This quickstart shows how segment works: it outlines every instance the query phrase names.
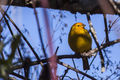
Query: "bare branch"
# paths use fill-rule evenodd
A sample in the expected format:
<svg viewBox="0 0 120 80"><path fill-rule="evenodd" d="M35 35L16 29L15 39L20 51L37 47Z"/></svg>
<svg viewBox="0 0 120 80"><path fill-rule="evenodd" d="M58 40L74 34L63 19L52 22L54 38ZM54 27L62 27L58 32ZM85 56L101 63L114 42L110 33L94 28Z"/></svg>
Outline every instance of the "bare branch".
<svg viewBox="0 0 120 80"><path fill-rule="evenodd" d="M3 15L5 13L5 16L7 16L7 17L11 22L20 34L26 42L36 57L39 62L40 60L40 58L39 57L31 45L23 34L19 29L12 19L9 17L7 13L3 12L5 11L0 7L1 14Z"/></svg>
<svg viewBox="0 0 120 80"><path fill-rule="evenodd" d="M48 58L48 57L46 53L44 45L42 36L41 31L41 29L38 16L35 3L35 0L32 0L33 4L33 7L36 20L38 30L39 36L40 41L43 53L46 58Z"/></svg>
<svg viewBox="0 0 120 80"><path fill-rule="evenodd" d="M6 19L4 15L3 16L5 21L11 34L13 38L15 38L12 30L7 19ZM23 58L20 50L19 47L17 49L19 53L19 55L22 61L23 61Z"/></svg>
<svg viewBox="0 0 120 80"><path fill-rule="evenodd" d="M6 12L7 14L8 9L9 9L13 1L14 0L10 0L10 1L7 8L3 14L1 20L0 18L0 23L5 15Z"/></svg>
<svg viewBox="0 0 120 80"><path fill-rule="evenodd" d="M63 75L61 80L64 80L65 75L68 73L69 69L68 67L65 71L64 75Z"/></svg>
<svg viewBox="0 0 120 80"><path fill-rule="evenodd" d="M11 73L10 74L15 76L21 79L25 79L25 77L13 72ZM28 78L28 80L29 80L29 79Z"/></svg>
<svg viewBox="0 0 120 80"><path fill-rule="evenodd" d="M81 71L79 71L79 70L74 68L69 65L59 61L58 60L58 64L63 65L61 66L67 67L67 68L72 70L80 74L84 75L89 78L93 80L98 80L93 77Z"/></svg>
<svg viewBox="0 0 120 80"><path fill-rule="evenodd" d="M106 14L103 14L104 18L105 30L106 38L106 42L109 42L109 37L108 34L109 36L108 31L107 23Z"/></svg>
<svg viewBox="0 0 120 80"><path fill-rule="evenodd" d="M75 69L76 69L76 65L74 59L72 57L72 61ZM78 80L80 80L78 73L76 71L76 73Z"/></svg>
<svg viewBox="0 0 120 80"><path fill-rule="evenodd" d="M90 29L92 36L96 44L99 51L99 53L101 61L101 68L102 66L101 71L104 72L105 71L104 58L102 52L100 48L96 34L96 33L93 27L90 16L90 13L87 13L87 17Z"/></svg>
<svg viewBox="0 0 120 80"><path fill-rule="evenodd" d="M111 41L100 46L100 49L103 49L116 44L116 43L120 43L120 39L116 39L118 40ZM58 61L60 59L76 58L81 58L83 56L73 55L59 55L61 56L57 56ZM94 48L96 49L91 50L88 52L87 53L83 53L84 58L86 55L86 57L94 55L94 53L98 52L99 51L98 48ZM40 62L39 61L34 61L30 63L30 66L41 64L39 63L41 62L44 63L45 63L47 59L44 59L40 60ZM15 70L23 68L23 65L19 65L15 66L11 66L12 69ZM49 58L48 57L48 59L49 59Z"/></svg>

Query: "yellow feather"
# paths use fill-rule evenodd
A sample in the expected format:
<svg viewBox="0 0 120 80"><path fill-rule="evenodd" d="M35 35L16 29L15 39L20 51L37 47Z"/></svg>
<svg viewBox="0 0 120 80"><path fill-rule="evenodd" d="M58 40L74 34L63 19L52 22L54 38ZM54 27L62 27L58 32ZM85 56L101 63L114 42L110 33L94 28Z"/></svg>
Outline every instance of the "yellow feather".
<svg viewBox="0 0 120 80"><path fill-rule="evenodd" d="M85 25L81 23L77 23L73 25L69 33L68 42L70 46L70 47L73 51L77 53L81 53L89 51L91 49L92 41L91 37L88 31L84 28L85 26Z"/></svg>
<svg viewBox="0 0 120 80"><path fill-rule="evenodd" d="M84 28L86 26L82 23L78 23L74 24L71 28L71 29L69 33L68 42L70 47L74 52L78 54L83 54L81 53L86 52L90 50L91 49L92 41L91 37L88 31ZM83 69L85 70L89 70L90 69L87 57L83 57L82 59L83 61Z"/></svg>

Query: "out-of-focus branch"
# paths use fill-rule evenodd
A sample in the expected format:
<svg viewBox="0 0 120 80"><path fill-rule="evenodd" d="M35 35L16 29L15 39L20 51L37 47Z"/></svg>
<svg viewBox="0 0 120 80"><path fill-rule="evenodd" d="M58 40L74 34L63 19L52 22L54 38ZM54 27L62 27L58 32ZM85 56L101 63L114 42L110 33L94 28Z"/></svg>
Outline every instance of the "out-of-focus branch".
<svg viewBox="0 0 120 80"><path fill-rule="evenodd" d="M101 67L101 72L104 72L105 70L104 58L102 52L100 48L96 34L96 33L93 27L90 16L90 13L87 13L87 18L89 25L92 36L96 44L99 51L99 53L101 61L101 65L102 69Z"/></svg>
<svg viewBox="0 0 120 80"><path fill-rule="evenodd" d="M40 58L39 57L31 45L23 34L19 29L12 19L9 17L7 13L3 12L5 11L0 7L1 14L3 15L5 13L5 16L9 19L14 26L23 38L32 51L37 59L39 62L40 60Z"/></svg>
<svg viewBox="0 0 120 80"><path fill-rule="evenodd" d="M103 13L106 14L107 12L111 12L112 15L113 13L114 15L115 11L109 2L109 0L98 0L98 2Z"/></svg>
<svg viewBox="0 0 120 80"><path fill-rule="evenodd" d="M5 21L11 34L13 38L15 38L12 30L8 22L8 21L4 15L3 16ZM19 55L22 62L23 63L25 63L23 60L23 58L19 47L19 45L17 49L19 54ZM27 71L30 71L26 69L28 68L24 67L24 72L26 75ZM25 78L29 78L26 76L25 74ZM26 64L22 64L24 65ZM28 65L28 64L27 63L27 65ZM29 73L28 72L28 74L29 74Z"/></svg>
<svg viewBox="0 0 120 80"><path fill-rule="evenodd" d="M5 21L11 34L13 38L15 38L12 30L8 22L8 21L4 15L3 16ZM20 57L23 62L23 58L20 50L19 47L17 49Z"/></svg>
<svg viewBox="0 0 120 80"><path fill-rule="evenodd" d="M103 49L118 43L120 43L120 39L116 39L118 40L111 41L107 43L105 43L99 47L101 48L99 49ZM81 58L83 56L73 55L59 55L61 56L57 56L58 61L60 59L76 58ZM82 53L84 54L82 55L87 57L90 56L94 56L94 52L95 53L99 51L98 48L94 48L96 49L93 49L86 53ZM15 66L11 66L12 69L14 70L23 68L23 65L19 65ZM31 66L40 64L40 62L38 61L33 61L35 62L31 62L30 65ZM42 59L41 62L44 63L45 63L47 59ZM48 57L48 59L49 59L49 58Z"/></svg>
<svg viewBox="0 0 120 80"><path fill-rule="evenodd" d="M33 4L34 13L35 15L37 25L39 36L40 41L43 53L46 58L48 58L46 53L44 45L42 36L41 31L41 29L38 16L37 13L35 2L35 0L32 0Z"/></svg>
<svg viewBox="0 0 120 80"><path fill-rule="evenodd" d="M50 31L50 27L48 19L47 11L46 11L45 7L49 7L48 1L46 0L42 1L41 2L42 7L44 7L43 12L44 13L45 23L46 25L45 26L47 35L49 50L51 52L49 52L51 56L54 56L52 58L48 59L50 61L49 66L50 69L49 69L51 77L52 80L56 80L56 70L57 66L56 61L56 55L53 55L53 48L52 39ZM41 31L41 27L40 26L38 17L36 9L36 1L34 0L32 0L32 4L34 9L35 16L36 18L39 35L39 38L42 46L42 50L44 54L45 57L48 58L46 53L43 41ZM48 60L47 63L48 65Z"/></svg>
<svg viewBox="0 0 120 80"><path fill-rule="evenodd" d="M4 54L3 51L3 46L2 48L3 43L2 38L2 34L1 33L3 32L3 28L0 23L0 46L1 46L0 50L0 54L3 60L5 60Z"/></svg>
<svg viewBox="0 0 120 80"><path fill-rule="evenodd" d="M110 14L114 14L115 11L114 10L109 1L110 0L48 0L50 6L48 7L52 9L67 10L74 13L79 12L83 14L87 14L85 13L90 12L92 14L97 14L95 13L100 14L104 14L102 13ZM12 4L10 5L14 6L27 7L33 8L32 3L33 5L32 0L13 0ZM0 0L0 5L8 5L10 4L10 0ZM43 7L41 1L42 0L35 0L35 3L36 7ZM117 6L118 8L119 9L120 4L116 2L113 0L112 0L116 5L115 10ZM112 10L109 9L111 8L107 9L109 8L107 7L111 7ZM102 5L102 9L101 7ZM105 10L102 10L103 9Z"/></svg>
<svg viewBox="0 0 120 80"><path fill-rule="evenodd" d="M98 80L93 77L81 71L79 71L79 70L74 68L69 65L59 61L58 60L58 64L63 65L61 66L67 67L67 68L72 70L80 74L84 75L89 78L93 80Z"/></svg>
<svg viewBox="0 0 120 80"><path fill-rule="evenodd" d="M116 13L120 14L120 10L115 3L114 0L109 0L109 1L116 12Z"/></svg>
<svg viewBox="0 0 120 80"><path fill-rule="evenodd" d="M9 3L7 8L3 14L1 20L0 18L0 23L5 15L6 12L7 14L8 9L9 9L13 1L14 0L10 0L10 3ZM1 6L1 5L0 4L0 6Z"/></svg>
<svg viewBox="0 0 120 80"><path fill-rule="evenodd" d="M39 80L51 80L49 67L49 64L44 64L40 73Z"/></svg>
<svg viewBox="0 0 120 80"><path fill-rule="evenodd" d="M49 68L51 77L52 80L56 80L57 78L56 74L57 68L57 62L56 58L57 58L55 53L54 55L53 49L52 36L51 37L50 25L48 17L48 13L46 9L46 7L47 7L51 6L49 4L50 1L46 0L42 0L41 2L42 6L44 8L43 11L44 16L43 14L44 18L45 26L47 36L48 46L50 56L52 56L49 60L50 64L49 62L50 66L49 64L50 68L50 70Z"/></svg>

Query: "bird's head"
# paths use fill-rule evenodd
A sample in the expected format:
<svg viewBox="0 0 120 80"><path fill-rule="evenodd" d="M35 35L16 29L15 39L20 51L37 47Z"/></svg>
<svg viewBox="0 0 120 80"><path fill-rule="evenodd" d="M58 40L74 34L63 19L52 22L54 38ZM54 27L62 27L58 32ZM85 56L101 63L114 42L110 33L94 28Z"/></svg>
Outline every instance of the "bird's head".
<svg viewBox="0 0 120 80"><path fill-rule="evenodd" d="M86 25L80 22L79 23L75 23L72 27L72 29L84 29L84 28Z"/></svg>
<svg viewBox="0 0 120 80"><path fill-rule="evenodd" d="M80 22L78 23L73 24L76 26L74 27L83 27L83 29L86 25Z"/></svg>

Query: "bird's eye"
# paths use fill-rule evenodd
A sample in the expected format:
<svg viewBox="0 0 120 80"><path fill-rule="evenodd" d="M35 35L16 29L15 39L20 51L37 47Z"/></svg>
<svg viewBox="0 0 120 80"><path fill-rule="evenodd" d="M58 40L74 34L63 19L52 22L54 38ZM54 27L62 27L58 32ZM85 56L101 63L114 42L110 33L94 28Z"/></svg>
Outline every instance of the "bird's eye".
<svg viewBox="0 0 120 80"><path fill-rule="evenodd" d="M80 25L76 25L79 27L80 27Z"/></svg>

